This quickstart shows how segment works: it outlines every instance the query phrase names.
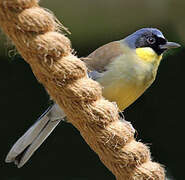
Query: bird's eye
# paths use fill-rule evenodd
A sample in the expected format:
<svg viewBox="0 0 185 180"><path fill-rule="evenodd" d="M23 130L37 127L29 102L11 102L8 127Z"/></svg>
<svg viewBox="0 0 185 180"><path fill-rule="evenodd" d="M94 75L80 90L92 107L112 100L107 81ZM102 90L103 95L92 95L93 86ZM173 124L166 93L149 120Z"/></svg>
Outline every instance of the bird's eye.
<svg viewBox="0 0 185 180"><path fill-rule="evenodd" d="M153 37L149 37L148 36L147 41L149 44L154 44L156 41L157 40Z"/></svg>

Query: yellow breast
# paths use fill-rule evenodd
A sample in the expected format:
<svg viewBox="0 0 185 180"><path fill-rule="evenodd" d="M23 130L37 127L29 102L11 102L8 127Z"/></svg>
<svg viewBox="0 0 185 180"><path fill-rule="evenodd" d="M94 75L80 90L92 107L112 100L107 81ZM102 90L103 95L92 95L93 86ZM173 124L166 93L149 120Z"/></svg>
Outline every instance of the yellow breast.
<svg viewBox="0 0 185 180"><path fill-rule="evenodd" d="M131 104L143 93L146 88L147 87L141 86L133 85L125 85L127 86L122 85L123 81L117 81L114 83L112 83L112 85L103 89L103 96L110 101L115 102L116 102L120 110L124 110L125 109Z"/></svg>
<svg viewBox="0 0 185 180"><path fill-rule="evenodd" d="M136 100L151 84L155 78L156 73L157 69L160 59L158 56L154 56L154 54L150 53L145 49L144 51L141 49L137 49L135 54L134 52L129 51L118 57L107 67L107 71L103 73L103 76L99 79L98 80L103 87L103 96L107 99L111 101L116 102L120 110L124 110L126 108ZM149 53L143 53L145 52L143 51L147 52Z"/></svg>

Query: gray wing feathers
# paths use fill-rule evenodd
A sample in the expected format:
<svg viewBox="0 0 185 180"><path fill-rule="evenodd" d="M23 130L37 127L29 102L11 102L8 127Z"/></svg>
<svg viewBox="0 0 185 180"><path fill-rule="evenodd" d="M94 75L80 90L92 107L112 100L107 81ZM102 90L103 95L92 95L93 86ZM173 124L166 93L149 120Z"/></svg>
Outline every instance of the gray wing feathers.
<svg viewBox="0 0 185 180"><path fill-rule="evenodd" d="M39 147L55 128L58 124L65 116L64 112L55 104L47 109L39 119L29 128L23 136L18 139L18 140L13 146L9 152L5 160L7 162L14 162L18 167L22 167L29 159L32 155Z"/></svg>
<svg viewBox="0 0 185 180"><path fill-rule="evenodd" d="M104 74L97 71L90 71L92 72L88 72L88 77L94 80L96 80L102 77L103 75Z"/></svg>

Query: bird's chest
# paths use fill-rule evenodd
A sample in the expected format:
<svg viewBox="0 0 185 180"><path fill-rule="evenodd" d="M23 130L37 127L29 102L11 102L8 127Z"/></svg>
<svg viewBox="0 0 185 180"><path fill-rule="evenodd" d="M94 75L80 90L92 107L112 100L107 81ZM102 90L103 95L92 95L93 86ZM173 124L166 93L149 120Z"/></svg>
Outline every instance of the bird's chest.
<svg viewBox="0 0 185 180"><path fill-rule="evenodd" d="M125 57L120 57L120 59L118 59L110 66L108 71L105 72L101 79L99 79L100 84L103 86L103 96L108 99L116 102L121 110L126 108L140 96L153 81L155 78L155 72L151 67L141 63L136 63L132 61L126 60L128 59L122 59Z"/></svg>
<svg viewBox="0 0 185 180"><path fill-rule="evenodd" d="M140 60L137 60L136 58L124 56L120 56L111 64L107 67L107 71L104 72L102 78L98 81L104 86L102 87L106 87L110 85L117 87L118 85L122 87L130 87L128 86L135 87L140 87L146 86L152 82L155 78L157 70L157 67L153 66L152 64L146 63Z"/></svg>

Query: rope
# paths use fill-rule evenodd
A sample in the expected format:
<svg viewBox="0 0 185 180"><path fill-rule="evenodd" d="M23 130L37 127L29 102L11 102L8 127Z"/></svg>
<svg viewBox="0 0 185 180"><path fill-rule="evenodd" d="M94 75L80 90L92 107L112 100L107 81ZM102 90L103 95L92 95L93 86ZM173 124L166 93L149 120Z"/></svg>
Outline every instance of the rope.
<svg viewBox="0 0 185 180"><path fill-rule="evenodd" d="M150 152L147 146L140 142L135 141L134 137L134 133L128 124L119 120L118 111L117 107L112 103L103 98L100 85L87 77L87 69L82 61L72 54L73 50L71 49L70 40L62 33L60 29L64 29L57 21L55 17L49 12L40 7L37 0L0 0L0 25L2 29L13 42L20 53L27 63L29 63L38 81L43 84L47 91L55 101L65 112L69 120L80 132L82 136L90 147L97 153L100 159L111 172L116 176L117 180L163 180L165 177L163 168L157 163L151 161Z"/></svg>

